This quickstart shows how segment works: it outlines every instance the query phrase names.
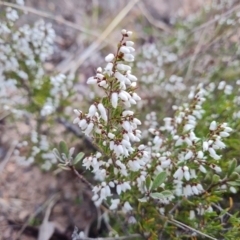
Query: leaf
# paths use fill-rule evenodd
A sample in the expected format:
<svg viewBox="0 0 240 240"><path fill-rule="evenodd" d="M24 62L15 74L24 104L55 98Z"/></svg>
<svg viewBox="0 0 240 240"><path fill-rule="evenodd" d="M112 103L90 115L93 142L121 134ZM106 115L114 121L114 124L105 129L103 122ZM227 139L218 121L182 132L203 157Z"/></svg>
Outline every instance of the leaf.
<svg viewBox="0 0 240 240"><path fill-rule="evenodd" d="M218 175L214 174L212 178L212 183L214 183L214 184L219 182L220 181L220 177Z"/></svg>
<svg viewBox="0 0 240 240"><path fill-rule="evenodd" d="M230 162L228 170L228 174L226 175L231 176L232 172L233 173L237 166L237 162L235 158L234 160Z"/></svg>
<svg viewBox="0 0 240 240"><path fill-rule="evenodd" d="M139 202L147 202L147 198L145 197L138 199Z"/></svg>
<svg viewBox="0 0 240 240"><path fill-rule="evenodd" d="M156 177L153 182L152 187L151 189L153 190L157 188L165 181L167 176L166 172L162 172L160 173L156 176Z"/></svg>
<svg viewBox="0 0 240 240"><path fill-rule="evenodd" d="M150 196L155 199L163 199L164 197L165 196L161 193L154 192L156 193L151 193Z"/></svg>
<svg viewBox="0 0 240 240"><path fill-rule="evenodd" d="M229 184L231 186L240 186L240 181L230 181L226 183Z"/></svg>
<svg viewBox="0 0 240 240"><path fill-rule="evenodd" d="M53 151L54 154L58 161L63 162L65 161L61 158L59 151L57 150L59 149L54 148Z"/></svg>
<svg viewBox="0 0 240 240"><path fill-rule="evenodd" d="M151 184L152 183L151 178L150 176L147 176L146 181L146 187L149 191L150 190Z"/></svg>
<svg viewBox="0 0 240 240"><path fill-rule="evenodd" d="M164 197L168 197L173 196L172 192L168 190L164 190L166 191L162 191L161 193Z"/></svg>
<svg viewBox="0 0 240 240"><path fill-rule="evenodd" d="M83 156L84 158L84 154L85 153L81 152L80 153L79 152L73 161L73 165L76 165L81 159L82 161Z"/></svg>
<svg viewBox="0 0 240 240"><path fill-rule="evenodd" d="M71 169L64 164L58 164L58 168L59 167L64 170L69 170Z"/></svg>
<svg viewBox="0 0 240 240"><path fill-rule="evenodd" d="M65 153L66 156L68 156L68 149L66 143L63 141L62 140L59 144L60 151L61 153Z"/></svg>

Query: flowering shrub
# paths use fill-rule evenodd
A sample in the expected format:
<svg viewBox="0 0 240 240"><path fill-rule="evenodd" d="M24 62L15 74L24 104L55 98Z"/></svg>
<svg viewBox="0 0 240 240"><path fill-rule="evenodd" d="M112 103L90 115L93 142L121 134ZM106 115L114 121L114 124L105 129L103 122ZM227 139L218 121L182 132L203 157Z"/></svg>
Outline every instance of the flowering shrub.
<svg viewBox="0 0 240 240"><path fill-rule="evenodd" d="M240 184L239 147L240 131L240 96L238 74L239 60L234 54L239 55L239 47L233 35L234 31L231 26L239 24L239 13L228 13L225 17L219 14L233 1L221 1L221 5L213 1L211 12L206 6L204 10L206 18L214 12L216 24L211 36L206 36L207 41L203 44L199 33L189 35L189 31L198 26L202 18L195 17L176 24L176 31L161 44L145 44L136 55L137 60L134 64L134 44L130 39L132 31L122 30L116 53L111 53L105 57L106 67L96 69L96 75L87 79L87 84L93 86L95 96L87 111L74 110L75 116L73 122L92 144L94 151L90 154L80 152L76 156L73 148L67 149L70 143L60 142L58 149L50 150L55 144L54 132L55 118L69 115L69 105L75 106L71 100L74 77L48 73L44 68L44 63L53 52L54 32L50 24L39 21L32 26L26 25L18 28L15 24L19 14L11 8L6 9L5 20L0 23L0 96L1 111L11 114L7 121L16 125L27 122L30 130L16 146L15 153L19 162L26 165L40 160L42 169L49 169L58 161L61 168L70 170L92 190L92 200L102 212L100 218L107 224L109 236L116 237L127 234L126 238L141 239L231 239L239 237L239 226L240 222L235 204ZM86 176L79 173L78 166L93 174L94 181L88 181ZM84 239L89 237L75 228L72 239ZM217 44L225 35L230 37L219 49ZM28 145L30 150L27 154L23 150Z"/></svg>
<svg viewBox="0 0 240 240"><path fill-rule="evenodd" d="M0 100L1 112L10 116L7 120L11 122L16 129L23 128L27 129L23 135L23 139L19 139L14 152L18 162L23 165L27 165L31 164L38 159L38 161L43 169L49 170L56 161L51 149L54 142L49 142L49 137L54 138L54 131L50 130L48 124L52 125L54 113L58 112L58 116L62 116L58 110L67 106L68 100L72 93L73 77L67 77L62 74L51 75L47 73L43 65L53 52L53 46L55 34L51 24L47 24L42 20L37 21L33 26L26 24L18 28L15 23L19 17L17 11L11 8L6 8L5 17L0 26ZM26 155L26 148L30 149ZM23 4L22 0L17 3Z"/></svg>
<svg viewBox="0 0 240 240"><path fill-rule="evenodd" d="M193 86L188 98L188 103L173 107L174 112L173 116L164 118L162 126L157 120L156 114L151 113L148 118L149 126L148 131L142 139L140 128L141 122L137 117L137 113L130 109L142 100L137 93L137 77L132 74L132 69L130 65L133 61L134 43L128 39L133 33L129 31L122 30L122 38L119 43L116 53L107 55L105 59L107 64L104 69L98 68L95 76L88 79L86 83L98 86L105 94L97 97L86 113L76 109L74 110L76 117L73 122L78 125L85 135L90 138L97 151L83 158L83 153L78 154L73 161L72 155L74 150L68 151L65 143L61 142L59 152L56 148L54 152L64 168L69 167L90 187L93 193L92 199L97 207L106 206L105 211L110 214L117 213L126 224L128 231L152 239L182 239L189 238L228 239L239 234L238 226L239 220L236 214L232 215L228 213L228 209L221 205L222 197L232 193L236 193L240 185L239 170L236 159L225 158L226 140L234 131L226 122L218 121L216 115L206 115L209 106L205 103L214 97L215 85L211 84L207 85L199 84L195 87ZM76 170L74 165L81 160L82 167L92 172L97 183L93 186L81 175ZM116 226L116 232L112 232L115 236L123 234L124 230ZM224 90L228 96L225 85L222 81L218 86L219 90ZM74 239L84 239L82 231L77 238L75 230ZM232 207L232 200L230 196L230 207ZM146 139L146 144L140 141Z"/></svg>

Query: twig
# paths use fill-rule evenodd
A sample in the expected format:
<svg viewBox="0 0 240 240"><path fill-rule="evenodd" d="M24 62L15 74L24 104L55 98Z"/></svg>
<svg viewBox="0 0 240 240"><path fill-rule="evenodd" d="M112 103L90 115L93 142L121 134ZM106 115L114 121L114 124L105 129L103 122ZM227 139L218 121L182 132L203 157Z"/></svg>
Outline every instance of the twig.
<svg viewBox="0 0 240 240"><path fill-rule="evenodd" d="M7 113L1 116L0 117L0 121L1 121L10 115L12 113Z"/></svg>
<svg viewBox="0 0 240 240"><path fill-rule="evenodd" d="M59 23L60 24L62 24L74 29L85 33L89 35L91 35L95 37L99 36L99 34L88 30L88 29L82 27L77 24L71 22L64 19L60 16L55 16L51 14L47 13L43 11L37 10L33 8L25 6L21 6L13 3L9 3L4 1L0 1L0 5L1 5L14 8L17 9L27 12L29 12L39 16L53 20Z"/></svg>
<svg viewBox="0 0 240 240"><path fill-rule="evenodd" d="M85 52L80 55L78 59L75 59L69 62L70 63L63 68L58 70L62 72L62 73L66 73L70 71L72 73L74 73L83 63L87 58L91 56L96 49L98 49L101 44L108 36L112 31L120 22L127 14L139 0L131 0L120 12L113 20L97 39L97 40L90 45L85 51Z"/></svg>
<svg viewBox="0 0 240 240"><path fill-rule="evenodd" d="M196 28L192 31L190 32L193 33L194 33L213 24L218 21L218 19L214 19L216 18L212 19L209 21ZM236 5L236 6L226 12L221 15L220 14L220 18L225 17L229 15L235 11L238 11L236 10L240 9L240 5Z"/></svg>
<svg viewBox="0 0 240 240"><path fill-rule="evenodd" d="M29 217L28 219L21 228L18 233L16 237L15 236L15 240L19 240L22 234L28 225L31 220L33 219L48 206L50 202L51 202L59 196L59 194L56 194L54 195L49 199L41 206L30 216Z"/></svg>
<svg viewBox="0 0 240 240"><path fill-rule="evenodd" d="M195 48L194 52L190 60L186 75L185 79L187 80L185 81L188 81L191 75L193 68L193 66L198 54L201 50L202 44L202 42L204 38L204 31L205 33L204 29L201 33L201 35L198 42L196 47Z"/></svg>
<svg viewBox="0 0 240 240"><path fill-rule="evenodd" d="M217 239L206 234L187 225L178 221L174 219L170 219L167 221L173 224L177 224L176 225L184 227L194 232L198 233L198 234L213 240L217 240Z"/></svg>
<svg viewBox="0 0 240 240"><path fill-rule="evenodd" d="M9 160L12 155L13 152L16 146L17 142L16 142L12 144L9 149L3 161L1 162L0 167L0 174L1 174Z"/></svg>
<svg viewBox="0 0 240 240"><path fill-rule="evenodd" d="M69 167L76 176L84 183L92 190L94 186L84 177L75 169L76 168L70 165L69 166Z"/></svg>
<svg viewBox="0 0 240 240"><path fill-rule="evenodd" d="M144 6L144 3L140 2L139 1L138 6L142 13L151 24L156 27L160 29L169 33L173 32L172 31L172 29L166 24L162 21L154 19L150 13L146 10L146 6Z"/></svg>
<svg viewBox="0 0 240 240"><path fill-rule="evenodd" d="M118 237L114 237L98 238L86 238L88 237L84 238L79 238L82 240L125 240L135 238L142 238L143 240L143 236L139 234L131 234L133 235Z"/></svg>

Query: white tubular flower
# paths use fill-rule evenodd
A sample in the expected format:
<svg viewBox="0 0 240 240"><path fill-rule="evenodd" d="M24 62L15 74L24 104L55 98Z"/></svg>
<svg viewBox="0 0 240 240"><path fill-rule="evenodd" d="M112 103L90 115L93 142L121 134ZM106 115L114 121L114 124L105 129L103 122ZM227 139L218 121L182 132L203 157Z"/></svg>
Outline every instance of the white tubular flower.
<svg viewBox="0 0 240 240"><path fill-rule="evenodd" d="M184 172L183 171L182 167L179 167L175 173L174 173L173 177L179 179L177 180L181 180L183 177Z"/></svg>
<svg viewBox="0 0 240 240"><path fill-rule="evenodd" d="M208 142L204 141L203 144L203 151L207 151L209 147L209 146Z"/></svg>
<svg viewBox="0 0 240 240"><path fill-rule="evenodd" d="M85 131L84 130L85 135L90 135L90 134L92 131L94 126L93 122L90 122L87 127Z"/></svg>
<svg viewBox="0 0 240 240"><path fill-rule="evenodd" d="M121 52L125 54L130 53L130 52L129 48L125 46L121 46L120 51Z"/></svg>
<svg viewBox="0 0 240 240"><path fill-rule="evenodd" d="M222 169L218 166L214 164L211 164L210 167L218 173L222 172Z"/></svg>
<svg viewBox="0 0 240 240"><path fill-rule="evenodd" d="M128 36L129 38L132 34L132 31L127 31L127 33L126 33Z"/></svg>
<svg viewBox="0 0 240 240"><path fill-rule="evenodd" d="M215 149L223 149L227 146L222 142L220 137L219 137L215 139L213 147Z"/></svg>
<svg viewBox="0 0 240 240"><path fill-rule="evenodd" d="M122 71L126 71L131 70L131 67L127 65L123 64L117 64L117 69Z"/></svg>
<svg viewBox="0 0 240 240"><path fill-rule="evenodd" d="M99 103L98 105L98 109L100 112L102 119L106 122L107 122L107 118L108 120L106 110L102 103Z"/></svg>
<svg viewBox="0 0 240 240"><path fill-rule="evenodd" d="M230 134L226 132L223 131L218 134L222 137L226 137L230 136Z"/></svg>
<svg viewBox="0 0 240 240"><path fill-rule="evenodd" d="M133 62L134 60L134 56L131 54L124 54L123 59L127 62Z"/></svg>
<svg viewBox="0 0 240 240"><path fill-rule="evenodd" d="M195 193L193 193L191 185L188 185L183 188L183 193L185 197L188 197L193 195Z"/></svg>
<svg viewBox="0 0 240 240"><path fill-rule="evenodd" d="M190 149L185 156L184 159L187 160L191 158L192 158L193 154L193 153Z"/></svg>
<svg viewBox="0 0 240 240"><path fill-rule="evenodd" d="M218 155L217 155L214 149L213 148L209 148L208 150L210 154L210 155L213 159L218 160L222 157Z"/></svg>
<svg viewBox="0 0 240 240"><path fill-rule="evenodd" d="M237 193L236 187L235 189L232 185L229 189L231 192L235 194L236 193Z"/></svg>
<svg viewBox="0 0 240 240"><path fill-rule="evenodd" d="M202 173L206 173L207 172L204 166L202 164L201 166L200 164L199 169Z"/></svg>
<svg viewBox="0 0 240 240"><path fill-rule="evenodd" d="M217 129L217 125L216 121L212 121L209 128L211 131L215 131Z"/></svg>
<svg viewBox="0 0 240 240"><path fill-rule="evenodd" d="M126 41L126 46L128 46L132 47L134 44L134 42L132 41Z"/></svg>
<svg viewBox="0 0 240 240"><path fill-rule="evenodd" d="M132 95L133 99L137 101L140 101L141 99L138 95L138 94L134 92Z"/></svg>
<svg viewBox="0 0 240 240"><path fill-rule="evenodd" d="M111 96L111 101L113 108L116 108L118 104L118 93L117 92L113 92Z"/></svg>
<svg viewBox="0 0 240 240"><path fill-rule="evenodd" d="M111 133L108 133L108 137L111 139L114 139L115 135Z"/></svg>
<svg viewBox="0 0 240 240"><path fill-rule="evenodd" d="M113 72L112 71L113 67L113 63L109 62L105 68L105 72L110 76Z"/></svg>
<svg viewBox="0 0 240 240"><path fill-rule="evenodd" d="M123 35L127 34L127 30L126 29L122 29L121 31L122 35Z"/></svg>
<svg viewBox="0 0 240 240"><path fill-rule="evenodd" d="M109 54L105 57L105 61L107 62L111 62L114 58L114 55L111 53Z"/></svg>
<svg viewBox="0 0 240 240"><path fill-rule="evenodd" d="M88 77L87 84L96 84L97 83L97 79L93 77L90 77L89 79Z"/></svg>
<svg viewBox="0 0 240 240"><path fill-rule="evenodd" d="M123 207L122 210L125 214L133 209L129 203L128 201L126 202L125 202Z"/></svg>
<svg viewBox="0 0 240 240"><path fill-rule="evenodd" d="M94 104L90 106L88 115L91 117L95 116L95 114L97 111L97 109L95 105Z"/></svg>
<svg viewBox="0 0 240 240"><path fill-rule="evenodd" d="M120 202L120 199L111 199L111 206L108 208L111 210L116 210L117 209Z"/></svg>
<svg viewBox="0 0 240 240"><path fill-rule="evenodd" d="M189 168L186 166L183 167L184 175L184 176L187 181L191 179L190 178Z"/></svg>
<svg viewBox="0 0 240 240"><path fill-rule="evenodd" d="M200 194L199 193L199 192L198 188L194 185L192 187L192 192L196 195Z"/></svg>
<svg viewBox="0 0 240 240"><path fill-rule="evenodd" d="M129 70L126 75L127 75L128 79L133 82L136 82L137 81L137 77L131 74Z"/></svg>
<svg viewBox="0 0 240 240"><path fill-rule="evenodd" d="M131 81L129 79L119 72L115 72L115 75L114 75L119 81L129 85L131 84Z"/></svg>
<svg viewBox="0 0 240 240"><path fill-rule="evenodd" d="M189 215L189 219L192 220L196 218L195 213L195 211L194 210L190 210Z"/></svg>
<svg viewBox="0 0 240 240"><path fill-rule="evenodd" d="M79 123L78 123L80 128L83 130L86 129L88 125L86 119L82 119L82 121L81 119Z"/></svg>

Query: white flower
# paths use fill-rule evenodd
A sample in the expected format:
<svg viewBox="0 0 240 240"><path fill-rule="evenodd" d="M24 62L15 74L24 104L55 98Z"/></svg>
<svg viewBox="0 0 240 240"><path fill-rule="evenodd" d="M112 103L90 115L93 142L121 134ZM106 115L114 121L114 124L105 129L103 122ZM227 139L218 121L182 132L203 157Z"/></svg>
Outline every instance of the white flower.
<svg viewBox="0 0 240 240"><path fill-rule="evenodd" d="M114 63L109 62L105 68L105 72L110 76L112 74L113 64Z"/></svg>
<svg viewBox="0 0 240 240"><path fill-rule="evenodd" d="M114 58L114 55L111 53L109 54L105 57L105 61L107 62L111 62Z"/></svg>
<svg viewBox="0 0 240 240"><path fill-rule="evenodd" d="M111 96L111 101L113 108L116 108L118 104L118 93L117 92L113 92Z"/></svg>
<svg viewBox="0 0 240 240"><path fill-rule="evenodd" d="M236 193L237 193L236 187L235 189L232 185L229 189L231 192L235 194Z"/></svg>
<svg viewBox="0 0 240 240"><path fill-rule="evenodd" d="M114 210L117 209L119 202L120 204L120 199L111 199L111 206L109 208L110 210Z"/></svg>
<svg viewBox="0 0 240 240"><path fill-rule="evenodd" d="M97 111L97 109L95 105L94 104L90 106L88 115L91 117L93 117Z"/></svg>
<svg viewBox="0 0 240 240"><path fill-rule="evenodd" d="M184 159L187 160L191 158L192 158L193 154L193 153L190 149L185 156Z"/></svg>
<svg viewBox="0 0 240 240"><path fill-rule="evenodd" d="M209 128L211 131L215 131L217 129L217 125L216 121L212 121Z"/></svg>
<svg viewBox="0 0 240 240"><path fill-rule="evenodd" d="M222 157L218 155L217 155L215 151L211 146L208 150L210 154L210 156L216 160L218 160Z"/></svg>
<svg viewBox="0 0 240 240"><path fill-rule="evenodd" d="M127 30L123 29L122 28L121 32L124 36L127 32Z"/></svg>
<svg viewBox="0 0 240 240"><path fill-rule="evenodd" d="M108 120L106 110L102 103L99 103L98 105L98 109L100 112L102 119L106 122L107 122L107 118Z"/></svg>
<svg viewBox="0 0 240 240"><path fill-rule="evenodd" d="M204 141L203 144L203 151L207 151L209 146L208 142Z"/></svg>
<svg viewBox="0 0 240 240"><path fill-rule="evenodd" d="M109 132L108 135L108 136L110 139L114 139L115 135L114 134Z"/></svg>
<svg viewBox="0 0 240 240"><path fill-rule="evenodd" d="M90 77L89 79L88 77L87 84L96 84L97 83L97 79L93 77Z"/></svg>
<svg viewBox="0 0 240 240"><path fill-rule="evenodd" d="M92 132L94 126L93 122L90 122L87 127L85 131L84 130L85 135L88 135L86 136L90 135L91 131Z"/></svg>
<svg viewBox="0 0 240 240"><path fill-rule="evenodd" d="M174 173L173 177L179 179L177 180L181 180L183 177L183 171L182 167L179 167L175 173Z"/></svg>
<svg viewBox="0 0 240 240"><path fill-rule="evenodd" d="M186 166L183 167L184 175L185 179L188 181L190 178L189 168Z"/></svg>
<svg viewBox="0 0 240 240"><path fill-rule="evenodd" d="M204 166L202 164L201 166L200 164L199 169L202 173L206 173L207 172Z"/></svg>
<svg viewBox="0 0 240 240"><path fill-rule="evenodd" d="M230 134L226 132L222 131L221 133L220 131L220 136L223 137L228 137Z"/></svg>
<svg viewBox="0 0 240 240"><path fill-rule="evenodd" d="M189 219L192 220L196 218L195 213L195 211L194 210L190 210L189 215Z"/></svg>
<svg viewBox="0 0 240 240"><path fill-rule="evenodd" d="M133 209L127 200L124 204L124 205L122 209L123 213L125 213L125 214Z"/></svg>

